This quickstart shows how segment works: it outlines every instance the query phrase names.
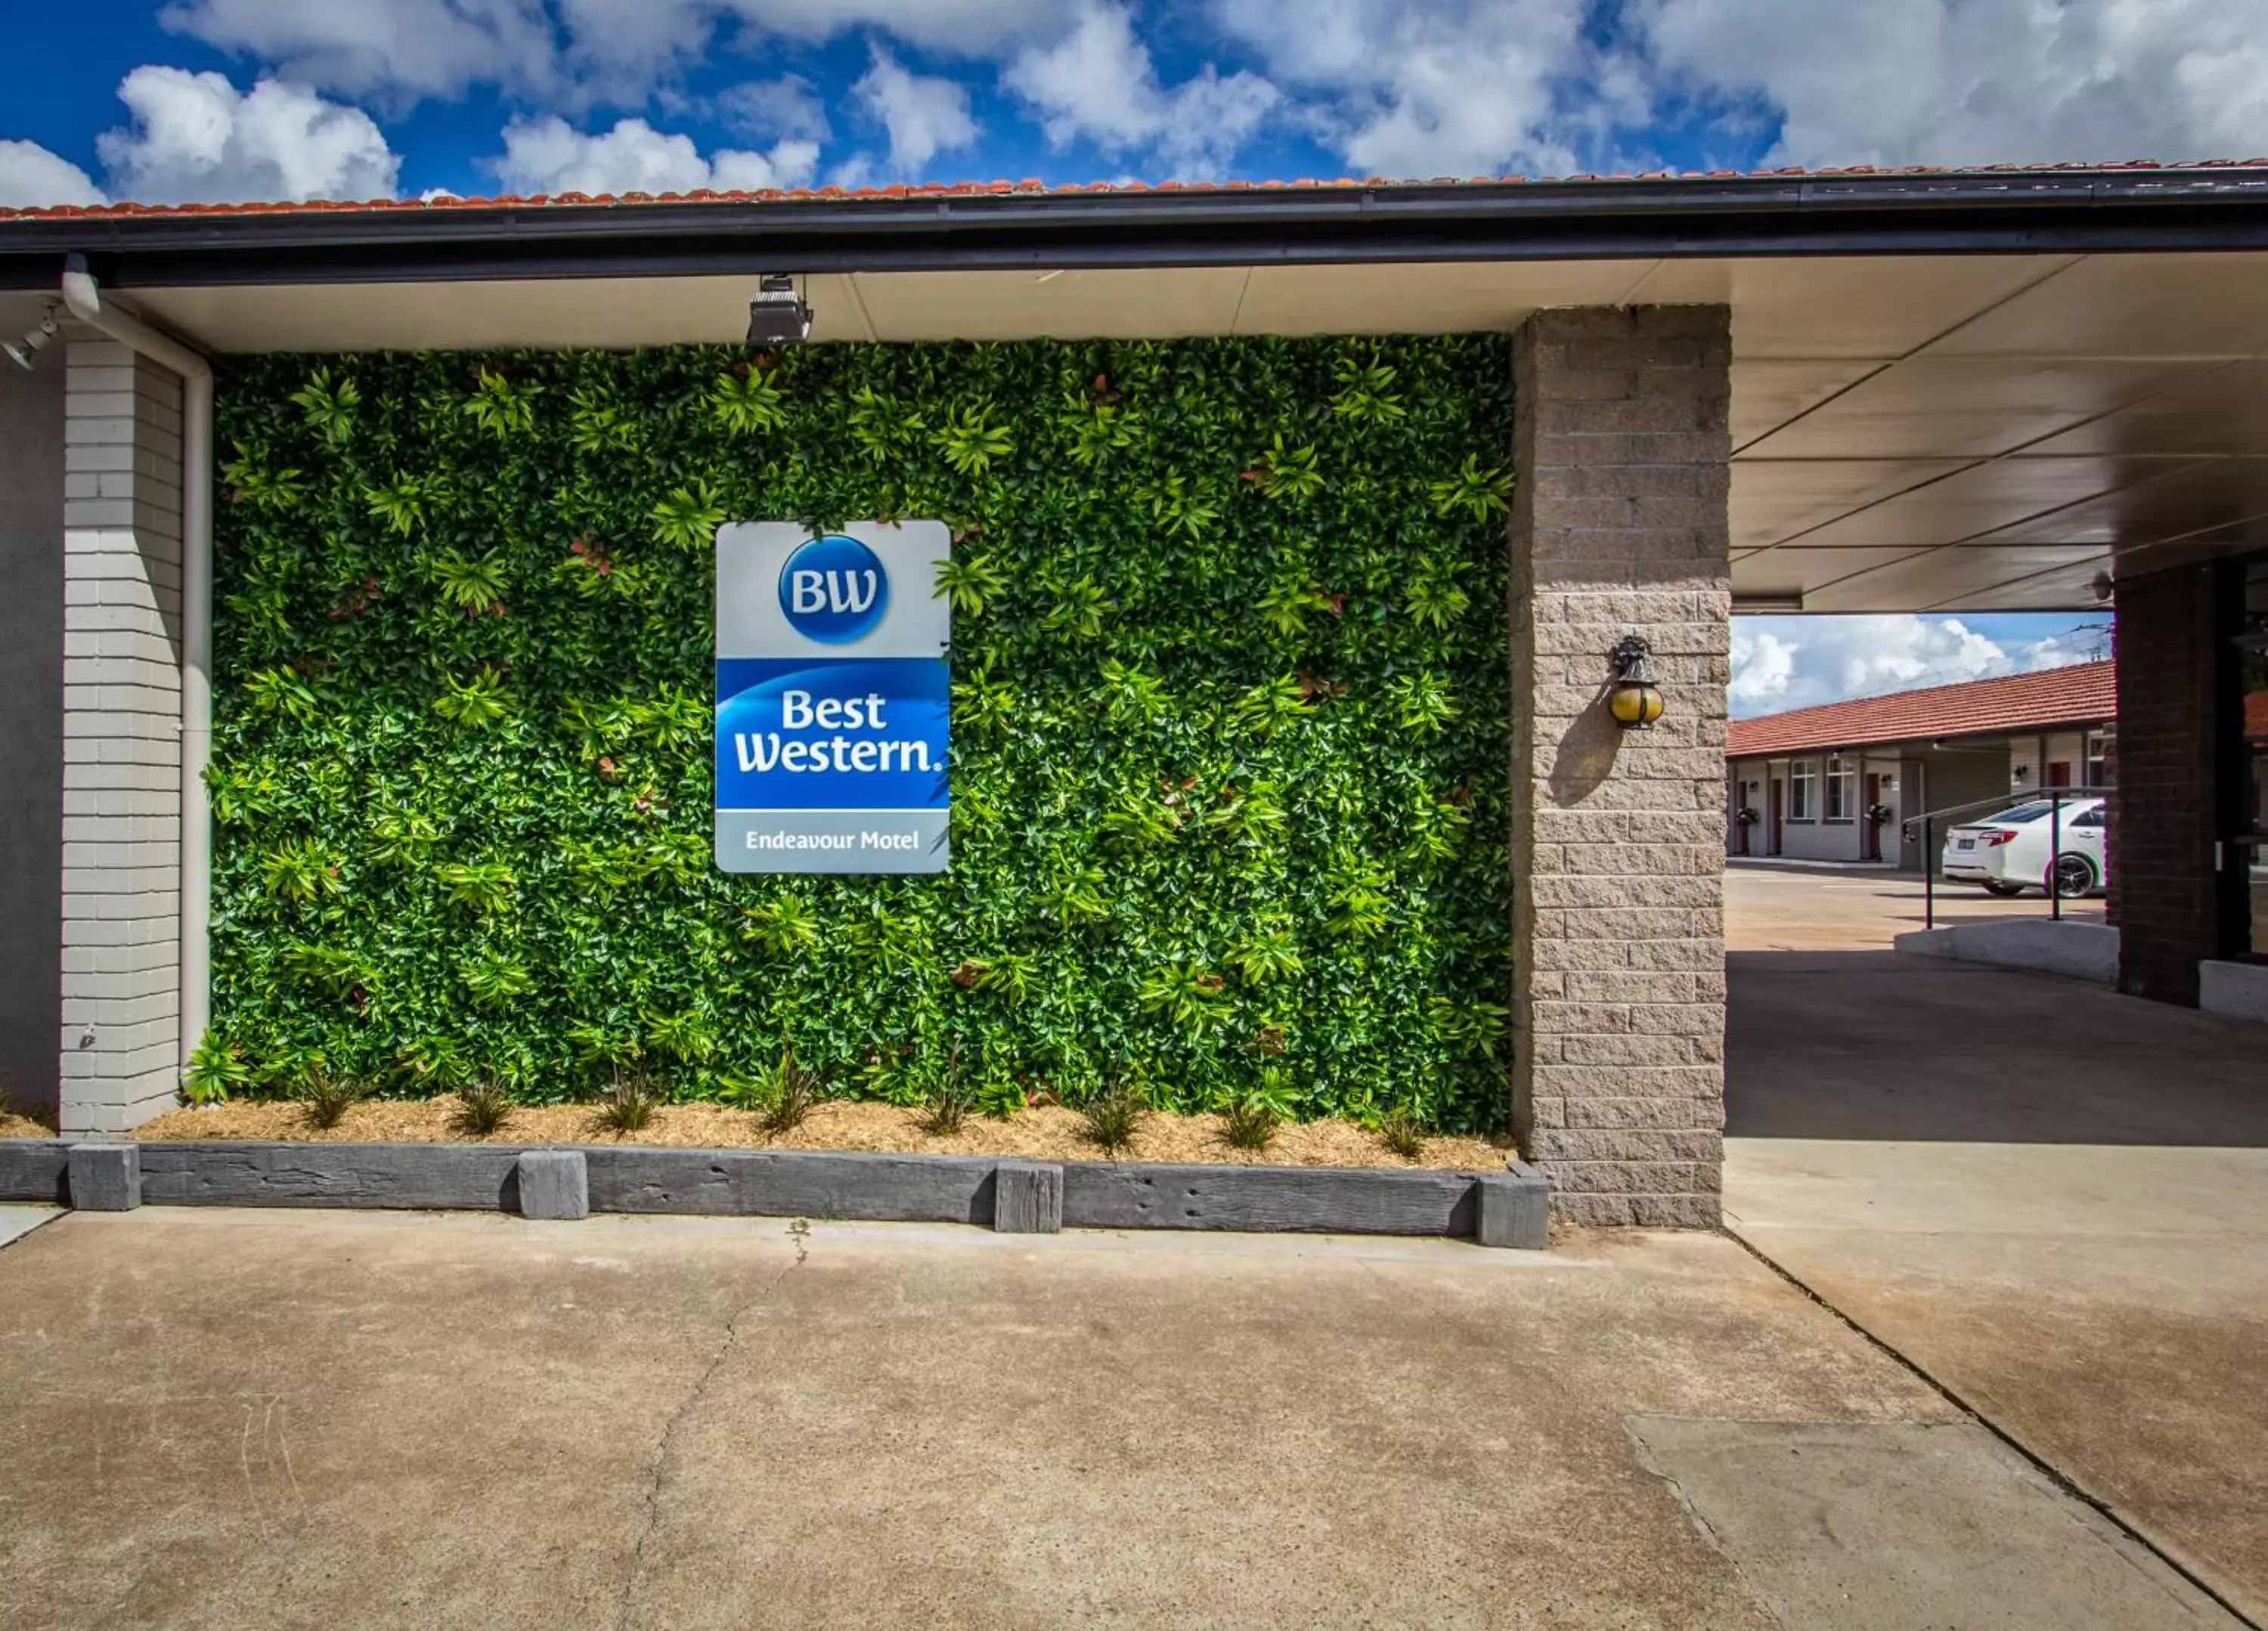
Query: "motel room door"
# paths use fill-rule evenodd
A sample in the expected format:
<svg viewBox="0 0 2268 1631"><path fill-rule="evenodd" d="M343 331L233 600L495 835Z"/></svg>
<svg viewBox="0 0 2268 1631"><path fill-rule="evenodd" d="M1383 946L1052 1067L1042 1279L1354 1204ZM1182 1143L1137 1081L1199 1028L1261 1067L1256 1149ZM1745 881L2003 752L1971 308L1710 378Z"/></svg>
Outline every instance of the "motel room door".
<svg viewBox="0 0 2268 1631"><path fill-rule="evenodd" d="M1769 777L1769 797L1766 807L1766 819L1769 824L1764 853L1769 856L1778 856L1782 852L1786 792L1784 781L1777 776Z"/></svg>
<svg viewBox="0 0 2268 1631"><path fill-rule="evenodd" d="M1879 773L1870 773L1864 777L1864 804L1860 814L1862 827L1862 860L1878 861L1881 858L1881 828L1872 819L1870 812L1881 802L1881 777Z"/></svg>

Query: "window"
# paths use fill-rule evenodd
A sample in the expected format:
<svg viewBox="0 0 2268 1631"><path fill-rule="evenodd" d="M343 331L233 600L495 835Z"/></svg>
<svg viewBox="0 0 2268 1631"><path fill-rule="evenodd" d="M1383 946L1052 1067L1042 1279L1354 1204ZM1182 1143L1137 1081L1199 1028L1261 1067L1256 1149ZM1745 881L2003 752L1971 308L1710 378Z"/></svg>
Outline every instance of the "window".
<svg viewBox="0 0 2268 1631"><path fill-rule="evenodd" d="M1792 764L1788 786L1788 819L1792 821L1810 821L1814 819L1817 766L1815 761L1796 761Z"/></svg>
<svg viewBox="0 0 2268 1631"><path fill-rule="evenodd" d="M2101 805L2085 810L2071 819L2071 825L2077 828L2102 828L2107 826L2106 812Z"/></svg>
<svg viewBox="0 0 2268 1631"><path fill-rule="evenodd" d="M2085 738L2085 785L2096 788L2110 786L2110 734L2104 731L2089 731Z"/></svg>
<svg viewBox="0 0 2268 1631"><path fill-rule="evenodd" d="M1824 819L1832 822L1847 822L1855 819L1857 768L1838 757L1827 761Z"/></svg>

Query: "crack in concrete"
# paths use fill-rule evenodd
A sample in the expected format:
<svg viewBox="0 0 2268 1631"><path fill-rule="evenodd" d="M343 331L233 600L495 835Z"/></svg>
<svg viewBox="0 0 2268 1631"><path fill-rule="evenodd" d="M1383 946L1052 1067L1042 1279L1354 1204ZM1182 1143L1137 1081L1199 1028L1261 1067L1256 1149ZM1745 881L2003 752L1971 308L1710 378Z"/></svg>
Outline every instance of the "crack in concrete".
<svg viewBox="0 0 2268 1631"><path fill-rule="evenodd" d="M706 1366L666 1422L648 1465L645 1521L632 1553L615 1619L616 1631L626 1631L645 1569L646 1552L659 1525L662 1499L676 1437L686 1419L704 1397L713 1379L736 1346L744 1320L767 1303L788 1273L808 1260L810 1231L808 1220L795 1218L786 1230L796 1254L730 1316Z"/></svg>

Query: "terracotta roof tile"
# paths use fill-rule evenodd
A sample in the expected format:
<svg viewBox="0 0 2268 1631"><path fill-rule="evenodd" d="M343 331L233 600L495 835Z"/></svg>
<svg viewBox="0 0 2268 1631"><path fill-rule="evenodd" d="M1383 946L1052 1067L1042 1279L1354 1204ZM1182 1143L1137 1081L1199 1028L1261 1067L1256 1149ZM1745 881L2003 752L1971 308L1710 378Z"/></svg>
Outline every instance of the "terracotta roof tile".
<svg viewBox="0 0 2268 1631"><path fill-rule="evenodd" d="M1728 759L2088 724L2116 718L2115 662L2102 661L2015 675L1968 681L1732 721L1728 730Z"/></svg>
<svg viewBox="0 0 2268 1631"><path fill-rule="evenodd" d="M1569 183L1609 183L1892 175L1921 176L2058 174L2183 169L2268 168L2268 157L2175 167L2146 159L2102 164L1998 165L1957 167L1853 165L1813 169L1788 167L1746 172L1721 170L1532 178L1518 175L1416 180L1352 179L1205 182L1073 182L1049 186L1039 180L897 184L846 189L834 184L815 188L719 191L702 188L685 193L453 197L154 205L128 202L96 206L65 205L0 209L0 219L92 217L174 214L217 215L330 211L425 210L506 207L610 207L652 202L733 202L923 197L983 197L1010 194L1053 195L1172 192L1204 193L1304 189L1366 189L1436 186L1549 186Z"/></svg>

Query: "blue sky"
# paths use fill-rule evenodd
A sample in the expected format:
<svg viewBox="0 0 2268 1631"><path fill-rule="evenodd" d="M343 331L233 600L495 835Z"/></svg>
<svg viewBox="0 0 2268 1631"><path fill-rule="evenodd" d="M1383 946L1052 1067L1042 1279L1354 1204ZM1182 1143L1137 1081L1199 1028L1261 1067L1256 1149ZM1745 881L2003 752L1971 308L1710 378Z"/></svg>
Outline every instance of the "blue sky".
<svg viewBox="0 0 2268 1631"><path fill-rule="evenodd" d="M1580 170L2245 157L2268 148L2268 0L169 0L42 7L38 31L0 58L0 204L688 189L1032 177L1069 180L1565 173ZM2083 648L2062 620L1748 620L1734 702L1744 712L2062 659Z"/></svg>

